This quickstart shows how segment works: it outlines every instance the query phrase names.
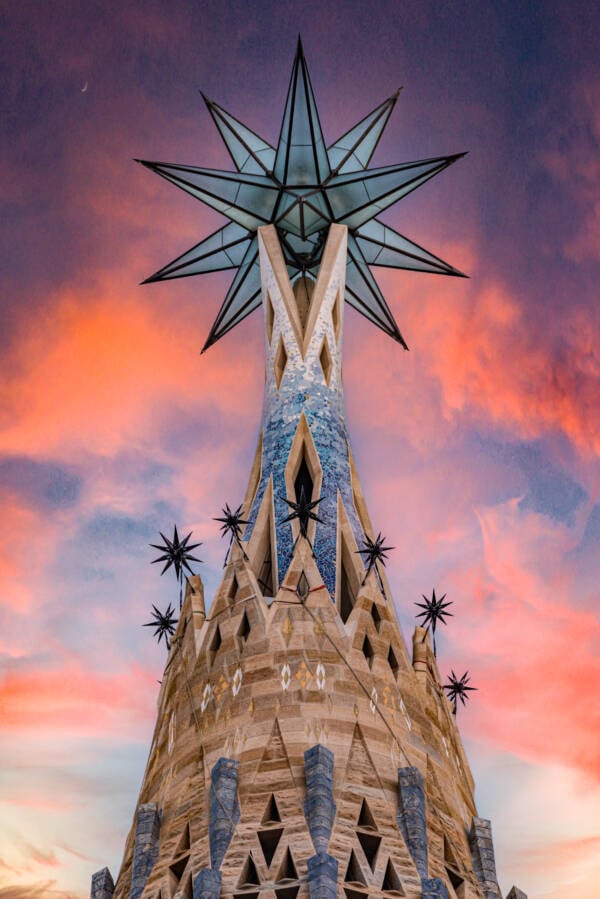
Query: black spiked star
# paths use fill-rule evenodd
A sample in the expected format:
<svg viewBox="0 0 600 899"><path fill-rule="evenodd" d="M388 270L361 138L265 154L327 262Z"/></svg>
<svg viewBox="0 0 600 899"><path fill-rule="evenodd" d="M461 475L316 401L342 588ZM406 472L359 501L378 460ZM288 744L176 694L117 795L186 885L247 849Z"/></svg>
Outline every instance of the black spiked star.
<svg viewBox="0 0 600 899"><path fill-rule="evenodd" d="M173 539L169 540L161 531L160 535L164 541L164 545L150 544L151 547L163 552L163 555L152 561L152 564L164 561L166 563L160 575L162 575L173 565L178 582L182 579L183 570L186 569L190 574L194 573L189 564L190 561L203 562L191 554L191 551L202 545L201 543L187 545L192 535L192 531L181 541L175 525Z"/></svg>
<svg viewBox="0 0 600 899"><path fill-rule="evenodd" d="M223 516L212 519L221 523L221 536L224 537L229 534L230 538L229 546L225 557L224 566L226 565L234 542L238 545L242 552L245 559L248 558L241 544L242 526L247 525L248 521L241 518L242 504L233 512L227 503L222 510Z"/></svg>
<svg viewBox="0 0 600 899"><path fill-rule="evenodd" d="M282 523L290 522L294 520L298 520L300 527L300 535L310 543L307 532L309 521L313 521L321 523L321 520L313 510L319 503L321 499L313 500L307 500L305 494L304 487L301 487L297 503L284 497L280 497L288 506L292 510L290 514L282 520ZM296 538L293 549L294 549L298 538Z"/></svg>
<svg viewBox="0 0 600 899"><path fill-rule="evenodd" d="M137 161L230 219L228 223L148 278L148 283L226 269L237 271L203 348L208 348L261 304L257 228L271 223L276 226L291 279L300 272L317 273L330 223L339 223L349 227L345 301L407 348L396 322L369 268L373 265L464 277L460 272L375 217L449 166L464 153L371 169L367 168L400 92L386 99L330 146L326 147L303 49L299 40L276 149L228 112L202 95L233 162L235 172L159 162Z"/></svg>
<svg viewBox="0 0 600 899"><path fill-rule="evenodd" d="M469 698L468 692L473 691L477 691L477 687L469 686L470 678L468 671L463 674L461 678L457 678L453 670L452 670L447 683L443 686L447 693L448 697L452 702L454 715L456 715L457 709L457 702L459 698L464 706Z"/></svg>
<svg viewBox="0 0 600 899"><path fill-rule="evenodd" d="M382 591L383 587L377 566L377 562L381 562L384 567L387 559L387 553L395 548L391 546L384 546L385 539L380 532L374 541L365 535L363 548L356 551L363 556L366 567L366 572L362 583L364 584L372 569L375 569Z"/></svg>
<svg viewBox="0 0 600 899"><path fill-rule="evenodd" d="M202 545L201 543L193 544L188 543L192 535L192 531L181 541L175 524L173 539L169 540L161 531L160 535L164 541L164 545L150 544L150 546L164 553L151 563L166 562L161 573L161 577L172 565L179 585L179 609L182 605L183 579L184 568L189 574L194 574L189 562L194 561L202 563L200 559L192 555L191 551Z"/></svg>
<svg viewBox="0 0 600 899"><path fill-rule="evenodd" d="M141 626L155 627L154 636L158 638L159 645L161 640L164 636L167 651L170 647L169 637L173 635L177 626L178 620L175 616L175 612L170 603L164 613L159 610L155 605L152 606L153 610L152 614L153 620Z"/></svg>
<svg viewBox="0 0 600 899"><path fill-rule="evenodd" d="M422 594L425 603L415 602L415 604L424 610L416 615L417 618L423 618L422 625L428 629L431 627L433 638L433 645L434 655L436 655L436 648L435 635L437 623L446 624L445 617L453 617L453 613L446 610L452 603L452 601L445 601L446 594L437 600L435 590L433 588L431 600Z"/></svg>

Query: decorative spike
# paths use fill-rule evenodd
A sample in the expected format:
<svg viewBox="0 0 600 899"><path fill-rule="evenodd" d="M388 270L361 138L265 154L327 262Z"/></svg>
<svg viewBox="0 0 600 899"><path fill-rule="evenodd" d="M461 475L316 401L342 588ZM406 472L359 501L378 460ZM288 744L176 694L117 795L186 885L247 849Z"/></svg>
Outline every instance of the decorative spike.
<svg viewBox="0 0 600 899"><path fill-rule="evenodd" d="M164 163L136 160L169 181L250 231L254 231L259 227L269 223L280 191L270 178L263 175L249 175L221 170Z"/></svg>
<svg viewBox="0 0 600 899"><path fill-rule="evenodd" d="M442 157L385 167L371 170L334 176L324 188L337 222L346 225L351 229L356 229L393 204L419 187L465 154L457 154L453 156Z"/></svg>
<svg viewBox="0 0 600 899"><path fill-rule="evenodd" d="M241 544L242 526L244 526L249 522L241 517L242 504L233 512L227 503L222 511L224 516L212 519L221 523L221 537L229 535L230 539L229 544L224 563L224 568L227 563L234 541L241 550L245 559L248 558Z"/></svg>
<svg viewBox="0 0 600 899"><path fill-rule="evenodd" d="M253 311L261 305L261 291L258 246L256 236L248 246L246 253L230 287L205 343L202 349L203 352Z"/></svg>
<svg viewBox="0 0 600 899"><path fill-rule="evenodd" d="M469 686L470 676L467 670L459 679L452 669L447 685L445 684L443 689L447 691L448 698L452 701L454 716L457 712L457 704L458 698L464 706L469 698L468 692L473 691L477 691L477 687Z"/></svg>
<svg viewBox="0 0 600 899"><path fill-rule="evenodd" d="M364 584L372 569L374 568L380 582L381 589L384 590L377 567L378 561L385 567L388 552L395 548L391 546L385 546L385 539L380 532L376 538L372 540L367 536L364 537L364 545L362 549L357 550L357 553L363 556L364 560L367 564L365 576L362 583Z"/></svg>
<svg viewBox="0 0 600 899"><path fill-rule="evenodd" d="M148 278L143 283L150 283L239 267L242 263L252 238L248 231L238 224L232 222L215 232Z"/></svg>
<svg viewBox="0 0 600 899"><path fill-rule="evenodd" d="M422 625L428 629L431 627L433 639L433 644L434 656L436 656L436 651L435 634L438 621L444 625L446 624L445 617L453 617L453 613L447 611L448 607L453 604L452 601L445 601L446 594L437 600L435 590L433 588L431 600L423 594L424 603L416 602L414 603L425 611L417 613L416 618L423 618Z"/></svg>
<svg viewBox="0 0 600 899"><path fill-rule="evenodd" d="M274 177L282 184L305 185L316 186L323 182L330 174L329 162L322 133L316 104L300 39L299 39L288 91L280 135L273 168Z"/></svg>
<svg viewBox="0 0 600 899"><path fill-rule="evenodd" d="M203 98L217 128L238 171L247 174L269 174L273 169L275 157L275 149L231 114L209 99L201 92Z"/></svg>
<svg viewBox="0 0 600 899"><path fill-rule="evenodd" d="M155 628L154 635L159 643L164 636L167 649L168 651L170 647L169 637L174 635L178 620L175 616L175 612L170 603L164 613L162 612L154 605L152 606L153 610L152 614L153 620L142 625Z"/></svg>
<svg viewBox="0 0 600 899"><path fill-rule="evenodd" d="M459 277L467 277L466 275L397 232L391 227L375 219L362 225L355 233L356 242L361 251L366 264L371 265L447 275Z"/></svg>
<svg viewBox="0 0 600 899"><path fill-rule="evenodd" d="M408 350L408 347L401 334L393 316L370 270L354 237L349 232L348 237L348 259L346 277L346 298L349 304Z"/></svg>
<svg viewBox="0 0 600 899"><path fill-rule="evenodd" d="M328 155L334 175L366 169L383 132L400 93L400 88L396 93L379 105L328 148Z"/></svg>

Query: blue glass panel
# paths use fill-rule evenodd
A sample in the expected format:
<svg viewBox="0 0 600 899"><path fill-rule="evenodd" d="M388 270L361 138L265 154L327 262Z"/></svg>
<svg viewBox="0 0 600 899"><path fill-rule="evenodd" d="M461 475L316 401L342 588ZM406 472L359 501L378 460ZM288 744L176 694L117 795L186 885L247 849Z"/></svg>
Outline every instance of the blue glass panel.
<svg viewBox="0 0 600 899"><path fill-rule="evenodd" d="M181 255L147 279L145 283L181 277L237 267L241 264L251 239L247 230L234 223L229 223Z"/></svg>
<svg viewBox="0 0 600 899"><path fill-rule="evenodd" d="M275 150L270 145L221 107L204 97L212 117L221 135L238 170L247 174L264 174L272 170L275 157Z"/></svg>
<svg viewBox="0 0 600 899"><path fill-rule="evenodd" d="M291 77L273 171L276 178L282 183L316 185L323 181L330 173L329 163L310 80L301 47L299 43Z"/></svg>
<svg viewBox="0 0 600 899"><path fill-rule="evenodd" d="M444 157L436 159L385 167L366 171L362 173L336 175L325 189L336 216L336 220L352 229L357 228L428 180L453 162L458 157Z"/></svg>
<svg viewBox="0 0 600 899"><path fill-rule="evenodd" d="M398 97L397 93L381 104L345 134L328 149L328 154L332 170L337 170L337 174L365 169L368 165Z"/></svg>
<svg viewBox="0 0 600 899"><path fill-rule="evenodd" d="M367 264L385 266L394 268L461 276L461 272L383 223L374 219L362 225L355 235L359 247Z"/></svg>
<svg viewBox="0 0 600 899"><path fill-rule="evenodd" d="M269 178L265 176L226 172L218 170L182 166L162 163L142 163L166 179L220 212L250 231L270 221L271 214L279 192Z"/></svg>
<svg viewBox="0 0 600 899"><path fill-rule="evenodd" d="M346 300L358 311L392 337L400 342L406 347L392 314L376 282L365 261L353 235L348 233L348 261L346 275Z"/></svg>
<svg viewBox="0 0 600 899"><path fill-rule="evenodd" d="M253 237L241 264L230 287L202 351L204 351L248 315L261 304L261 286L257 237Z"/></svg>

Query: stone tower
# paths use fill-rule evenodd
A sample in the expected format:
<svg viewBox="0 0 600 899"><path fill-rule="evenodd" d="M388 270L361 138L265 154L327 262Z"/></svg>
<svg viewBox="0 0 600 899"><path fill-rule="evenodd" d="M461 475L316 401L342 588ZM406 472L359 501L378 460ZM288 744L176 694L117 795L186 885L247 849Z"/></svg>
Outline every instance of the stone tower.
<svg viewBox="0 0 600 899"><path fill-rule="evenodd" d="M451 707L445 695L427 632L417 626L407 653L384 572L376 563L364 568L362 549L375 538L349 445L344 416L341 355L345 301L404 346L404 342L369 267L375 264L452 275L461 273L376 219L378 213L447 167L456 156L373 169L367 167L398 95L380 105L327 149L300 43L292 72L277 149L210 101L206 103L235 164L236 173L160 163L144 164L229 217L231 222L148 279L157 281L224 268L238 269L206 344L213 343L259 305L263 306L266 354L262 428L242 510L246 530L233 546L219 587L207 606L200 576L190 577L161 683L156 724L140 794L116 884L106 867L92 876L92 899L365 899L405 896L417 899L499 899L490 824L477 816L472 778ZM513 887L509 899L525 896Z"/></svg>

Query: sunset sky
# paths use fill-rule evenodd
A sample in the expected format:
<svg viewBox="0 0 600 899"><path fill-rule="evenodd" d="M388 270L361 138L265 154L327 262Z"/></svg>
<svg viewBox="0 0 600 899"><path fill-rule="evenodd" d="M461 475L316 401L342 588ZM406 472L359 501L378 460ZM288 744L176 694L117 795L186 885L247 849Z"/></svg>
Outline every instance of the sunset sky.
<svg viewBox="0 0 600 899"><path fill-rule="evenodd" d="M174 578L160 575L148 544L177 524L203 542L200 567L209 598L218 582L225 549L212 516L243 498L258 433L263 385L262 311L258 311L203 355L199 353L231 279L228 273L143 286L139 282L226 221L135 163L133 157L226 168L232 164L198 92L203 91L271 142L276 142L298 32L302 40L328 144L400 86L404 87L373 162L376 166L469 150L467 156L383 215L396 229L470 275L470 280L375 270L409 348L408 353L347 307L344 350L347 420L372 523L394 544L387 570L407 643L421 593L446 593L455 614L437 638L441 674L468 669L478 690L458 718L477 786L478 813L492 820L501 890L515 883L533 899L597 899L600 878L600 316L597 297L600 280L600 13L584 2L268 2L165 0L9 0L0 10L3 258L0 307L0 899L84 899L92 873L107 864L116 878L148 751L165 651L142 626L152 606L177 600Z"/></svg>

